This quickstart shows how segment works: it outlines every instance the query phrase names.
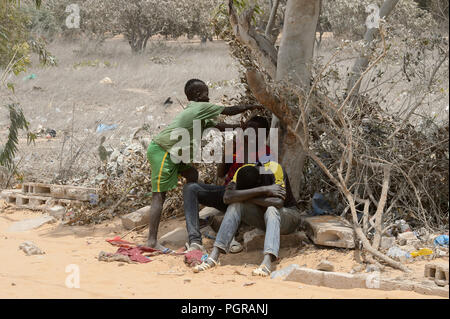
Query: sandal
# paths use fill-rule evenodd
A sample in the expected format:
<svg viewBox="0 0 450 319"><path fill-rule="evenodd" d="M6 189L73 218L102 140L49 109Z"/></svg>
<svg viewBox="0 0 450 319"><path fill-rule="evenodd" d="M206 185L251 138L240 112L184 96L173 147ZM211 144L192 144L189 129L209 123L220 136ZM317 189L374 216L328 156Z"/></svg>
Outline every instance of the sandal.
<svg viewBox="0 0 450 319"><path fill-rule="evenodd" d="M206 263L205 261L201 264L193 268L194 273L198 273L202 271L204 271L217 266L220 265L219 262L218 262L211 258L207 258L207 261L212 261L212 264Z"/></svg>
<svg viewBox="0 0 450 319"><path fill-rule="evenodd" d="M230 249L229 252L234 254L243 251L243 246L233 238L233 239L230 245Z"/></svg>
<svg viewBox="0 0 450 319"><path fill-rule="evenodd" d="M262 265L257 268L258 269L253 270L252 275L255 276L259 276L266 277L270 276L271 272L271 271L266 265Z"/></svg>

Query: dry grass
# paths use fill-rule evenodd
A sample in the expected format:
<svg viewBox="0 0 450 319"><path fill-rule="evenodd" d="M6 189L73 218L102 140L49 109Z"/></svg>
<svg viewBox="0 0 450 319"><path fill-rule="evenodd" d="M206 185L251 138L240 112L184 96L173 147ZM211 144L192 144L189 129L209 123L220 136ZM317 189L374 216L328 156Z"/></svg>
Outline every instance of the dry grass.
<svg viewBox="0 0 450 319"><path fill-rule="evenodd" d="M36 73L36 79L23 81L24 73L15 79L16 87L15 99L20 102L33 131L41 125L45 128L55 129L58 133L57 138L49 141L39 139L34 147L21 147L20 157L25 158L21 168L28 177L50 180L58 173L61 153L63 159L76 153L78 147L83 147L74 169L85 171L97 165L96 152L101 136L95 133L98 123L119 124L119 129L102 134L107 136L106 146L117 148L128 141L135 129L146 124L150 125L152 133L156 133L178 113L187 102L184 92L184 83L191 78L199 78L211 83L210 97L213 102L219 103L224 95L233 95L236 90L230 82L238 77L237 67L229 55L227 45L222 42L215 42L204 45L197 43L157 42L151 43L143 55L132 55L127 43L120 39L112 39L99 48L84 44L61 42L52 44L49 48L58 59L59 65L54 68L41 68L36 61L26 74ZM1 140L6 136L6 115L3 111L0 115L1 128L0 132ZM102 84L98 82L108 76L114 84ZM167 107L162 105L168 97L172 98L173 104ZM68 136L63 150L64 134Z"/></svg>

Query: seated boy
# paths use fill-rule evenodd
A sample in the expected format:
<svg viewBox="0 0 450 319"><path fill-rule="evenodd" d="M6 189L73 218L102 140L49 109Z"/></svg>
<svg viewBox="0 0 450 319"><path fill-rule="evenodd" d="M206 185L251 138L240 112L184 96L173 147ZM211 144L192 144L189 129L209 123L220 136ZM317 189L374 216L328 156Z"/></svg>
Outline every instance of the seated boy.
<svg viewBox="0 0 450 319"><path fill-rule="evenodd" d="M164 251L168 250L157 242L157 233L163 206L165 199L166 192L177 187L178 179L179 174L186 178L187 182L197 182L198 178L198 172L192 167L183 162L175 163L171 159L171 149L179 140L171 138L171 133L175 130L182 128L186 129L189 133L191 152L192 155L193 133L194 120L201 120L201 132L207 128L214 127L223 130L226 128L234 128L237 126L223 123L216 124L214 120L219 114L230 115L236 115L256 108L259 106L237 106L227 107L216 105L209 103L209 92L208 87L203 81L196 79L192 79L187 82L185 86L185 94L190 102L184 110L179 114L175 118L170 125L157 135L153 139L148 148L147 155L151 168L152 190L152 202L150 210L149 231L147 246Z"/></svg>
<svg viewBox="0 0 450 319"><path fill-rule="evenodd" d="M295 201L292 195L288 179L280 165L275 162L267 162L262 169L267 173L262 175L259 167L251 164L245 165L238 170L232 182L228 185L224 195L224 202L229 205L214 244L213 251L207 260L194 268L194 272L204 271L218 265L220 253L228 253L231 241L241 221L265 231L264 258L260 266L252 272L253 275L264 276L270 276L272 264L278 257L280 242L280 234L289 234L295 232L300 227L300 215L295 206Z"/></svg>
<svg viewBox="0 0 450 319"><path fill-rule="evenodd" d="M243 149L237 150L234 154L233 159L233 163L220 163L218 167L218 176L222 178L225 177L225 185L217 185L198 183L189 183L184 186L183 192L184 210L186 218L186 225L189 236L188 251L197 249L205 251L202 242L202 236L200 232L199 217L199 204L215 208L225 213L228 205L223 202L223 196L225 192L226 185L230 182L239 168L248 162L249 145L248 140L245 140ZM265 118L258 116L254 116L243 125L243 130L249 129L253 129L255 133L257 142L258 138L259 129L264 129L267 137L270 127L269 123ZM229 252L236 253L242 251L242 246L237 241L233 240ZM237 152L242 152L245 163L239 163L237 160ZM264 144L264 155L270 155L270 148ZM251 154L250 158L254 158L258 161L258 150L255 154Z"/></svg>

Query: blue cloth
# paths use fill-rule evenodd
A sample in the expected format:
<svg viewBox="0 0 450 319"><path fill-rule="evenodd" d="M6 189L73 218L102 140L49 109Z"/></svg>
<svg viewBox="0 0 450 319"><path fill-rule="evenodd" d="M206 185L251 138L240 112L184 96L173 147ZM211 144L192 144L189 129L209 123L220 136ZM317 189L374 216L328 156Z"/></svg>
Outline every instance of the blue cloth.
<svg viewBox="0 0 450 319"><path fill-rule="evenodd" d="M323 195L319 193L315 193L313 196L312 203L313 212L312 213L313 216L326 215L333 214L333 210L329 203L328 202L324 197Z"/></svg>
<svg viewBox="0 0 450 319"><path fill-rule="evenodd" d="M448 246L449 244L449 236L447 235L441 235L437 237L436 237L434 241L434 245L437 246Z"/></svg>

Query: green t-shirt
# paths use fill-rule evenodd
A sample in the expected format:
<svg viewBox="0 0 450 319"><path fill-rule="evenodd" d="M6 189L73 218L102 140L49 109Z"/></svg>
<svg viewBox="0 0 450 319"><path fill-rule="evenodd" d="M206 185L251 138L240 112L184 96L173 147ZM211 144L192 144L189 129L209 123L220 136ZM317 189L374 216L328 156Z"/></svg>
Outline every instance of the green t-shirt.
<svg viewBox="0 0 450 319"><path fill-rule="evenodd" d="M190 102L184 110L176 116L172 123L152 139L156 143L164 149L169 152L174 145L179 141L175 139L171 140L170 136L173 131L178 128L183 128L189 131L190 143L192 148L193 134L193 128L194 120L201 120L201 135L204 130L210 127L213 127L217 124L214 120L217 116L221 114L225 107L206 102Z"/></svg>

